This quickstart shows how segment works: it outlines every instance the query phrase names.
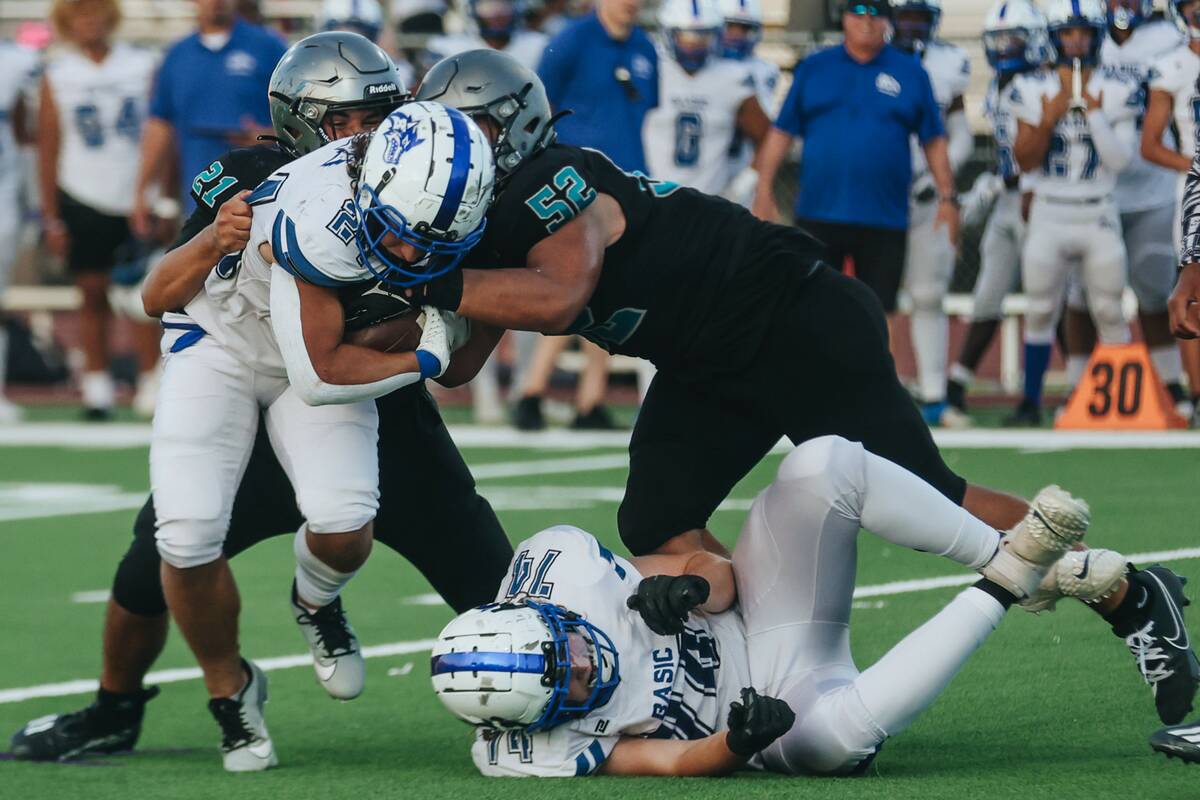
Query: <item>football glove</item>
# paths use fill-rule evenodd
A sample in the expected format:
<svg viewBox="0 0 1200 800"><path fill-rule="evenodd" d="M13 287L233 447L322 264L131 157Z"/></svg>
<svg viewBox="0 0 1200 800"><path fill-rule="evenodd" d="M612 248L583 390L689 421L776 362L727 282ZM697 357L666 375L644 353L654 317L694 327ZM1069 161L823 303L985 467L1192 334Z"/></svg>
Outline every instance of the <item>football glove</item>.
<svg viewBox="0 0 1200 800"><path fill-rule="evenodd" d="M424 318L421 338L416 350L417 359L420 366L420 374L423 379L440 377L444 373L450 362L451 349L447 327L441 313L435 308L427 306L423 308Z"/></svg>
<svg viewBox="0 0 1200 800"><path fill-rule="evenodd" d="M759 695L753 687L741 689L741 701L730 703L730 711L727 719L728 729L725 745L735 754L748 758L761 751L791 728L795 720L795 714L785 701L765 695Z"/></svg>
<svg viewBox="0 0 1200 800"><path fill-rule="evenodd" d="M344 329L347 333L364 329L407 313L414 307L404 295L403 290L391 287L382 281L354 285L340 290L339 297L343 306L344 322Z"/></svg>
<svg viewBox="0 0 1200 800"><path fill-rule="evenodd" d="M638 611L646 625L654 632L661 635L674 635L682 633L689 612L702 604L708 599L710 588L708 580L696 575L667 576L658 575L641 580L636 593L627 599L627 607Z"/></svg>
<svg viewBox="0 0 1200 800"><path fill-rule="evenodd" d="M449 272L407 288L406 296L413 305L432 306L445 311L457 311L462 301L464 281L461 269L454 269Z"/></svg>

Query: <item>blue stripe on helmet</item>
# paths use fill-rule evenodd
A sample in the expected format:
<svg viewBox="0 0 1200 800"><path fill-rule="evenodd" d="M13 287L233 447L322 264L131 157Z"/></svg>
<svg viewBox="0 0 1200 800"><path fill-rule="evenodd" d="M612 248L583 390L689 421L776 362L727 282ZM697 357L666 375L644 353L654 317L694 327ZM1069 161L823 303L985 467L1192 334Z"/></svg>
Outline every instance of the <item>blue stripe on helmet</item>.
<svg viewBox="0 0 1200 800"><path fill-rule="evenodd" d="M699 0L692 0L692 10L694 18L700 18Z"/></svg>
<svg viewBox="0 0 1200 800"><path fill-rule="evenodd" d="M1003 3L999 9L998 18L1002 20L1005 19L1007 11L1007 3Z"/></svg>
<svg viewBox="0 0 1200 800"><path fill-rule="evenodd" d="M476 672L480 671L493 672L543 674L546 669L546 658L539 654L511 653L480 651L440 654L431 658L431 674L436 675L457 672Z"/></svg>
<svg viewBox="0 0 1200 800"><path fill-rule="evenodd" d="M464 194L469 173L471 156L470 137L465 118L461 112L451 109L446 109L451 122L451 129L454 147L452 159L451 172L440 208L432 224L434 230L440 232L448 230L452 224Z"/></svg>
<svg viewBox="0 0 1200 800"><path fill-rule="evenodd" d="M1079 0L1071 0L1072 15L1075 17L1082 17L1083 15L1080 6Z"/></svg>

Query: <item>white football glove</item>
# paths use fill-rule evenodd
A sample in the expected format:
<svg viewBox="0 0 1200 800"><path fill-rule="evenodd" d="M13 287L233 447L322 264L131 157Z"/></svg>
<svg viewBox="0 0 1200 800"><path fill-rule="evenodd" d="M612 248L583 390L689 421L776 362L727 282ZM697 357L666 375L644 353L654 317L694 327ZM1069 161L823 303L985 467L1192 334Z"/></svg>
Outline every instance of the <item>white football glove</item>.
<svg viewBox="0 0 1200 800"><path fill-rule="evenodd" d="M431 306L423 306L422 336L416 349L418 353L423 352L437 360L437 367L435 371L428 370L422 362L422 378L433 378L440 377L445 371L449 364L451 352L450 335L442 312Z"/></svg>
<svg viewBox="0 0 1200 800"><path fill-rule="evenodd" d="M471 336L472 328L470 320L455 313L444 310L440 312L447 329L450 351L453 353L467 343Z"/></svg>

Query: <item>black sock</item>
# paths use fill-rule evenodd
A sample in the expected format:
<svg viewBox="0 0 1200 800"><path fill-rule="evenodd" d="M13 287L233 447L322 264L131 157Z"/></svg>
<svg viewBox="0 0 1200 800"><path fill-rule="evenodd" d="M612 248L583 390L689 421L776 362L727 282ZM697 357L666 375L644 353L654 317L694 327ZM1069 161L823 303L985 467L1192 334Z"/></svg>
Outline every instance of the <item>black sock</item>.
<svg viewBox="0 0 1200 800"><path fill-rule="evenodd" d="M1003 607L1006 611L1012 605L1017 602L1018 598L1008 590L984 577L973 586L979 589L997 600Z"/></svg>
<svg viewBox="0 0 1200 800"><path fill-rule="evenodd" d="M978 367L984 356L1000 325L1000 320L982 320L972 322L969 328L957 361L973 373Z"/></svg>
<svg viewBox="0 0 1200 800"><path fill-rule="evenodd" d="M118 693L99 688L97 692L97 707L104 712L119 715L134 713L140 715L146 703L159 692L156 686L149 689L143 688L131 693Z"/></svg>
<svg viewBox="0 0 1200 800"><path fill-rule="evenodd" d="M1152 597L1147 588L1143 583L1137 572L1131 572L1126 576L1129 583L1129 587L1126 595L1118 606L1110 612L1104 615L1104 619L1111 625L1115 634L1122 637L1128 636L1141 627L1145 620L1150 607Z"/></svg>

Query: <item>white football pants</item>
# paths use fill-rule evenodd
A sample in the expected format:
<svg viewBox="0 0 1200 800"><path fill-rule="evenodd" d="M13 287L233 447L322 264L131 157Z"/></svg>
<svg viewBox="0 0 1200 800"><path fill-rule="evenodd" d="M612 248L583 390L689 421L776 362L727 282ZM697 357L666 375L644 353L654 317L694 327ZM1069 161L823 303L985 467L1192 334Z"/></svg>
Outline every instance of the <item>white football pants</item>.
<svg viewBox="0 0 1200 800"><path fill-rule="evenodd" d="M1004 614L1002 604L977 588L969 588L865 671L858 672L850 652L849 623L856 568L856 546L860 525L896 544L944 556L974 570L988 563L999 546L999 534L906 470L840 437L826 436L803 443L784 459L775 481L754 501L732 558L746 632L749 667L755 688L786 701L797 715L793 728L761 753L767 769L784 773L846 774L855 770L872 756L887 737L897 734L936 698L975 649L985 640Z"/></svg>
<svg viewBox="0 0 1200 800"><path fill-rule="evenodd" d="M1003 301L1007 294L1017 291L1020 274L1021 256L1025 233L1025 224L1020 213L1021 197L1019 190L1007 190L999 196L987 221L980 243L980 270L974 287L972 321L999 320L1003 318Z"/></svg>
<svg viewBox="0 0 1200 800"><path fill-rule="evenodd" d="M922 208L912 210L912 222L908 232L903 281L903 287L912 299L911 329L918 374L918 386L921 398L924 402L936 402L944 399L949 345L949 322L942 306L953 275L955 252L945 227L935 227L935 216L931 209Z"/></svg>

